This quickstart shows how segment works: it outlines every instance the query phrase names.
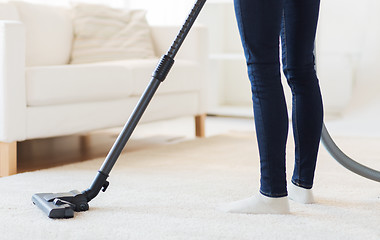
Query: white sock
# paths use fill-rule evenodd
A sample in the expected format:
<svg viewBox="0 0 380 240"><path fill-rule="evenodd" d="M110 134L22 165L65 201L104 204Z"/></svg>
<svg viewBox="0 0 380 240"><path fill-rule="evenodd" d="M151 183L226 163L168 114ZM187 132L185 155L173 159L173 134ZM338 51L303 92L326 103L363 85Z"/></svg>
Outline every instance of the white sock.
<svg viewBox="0 0 380 240"><path fill-rule="evenodd" d="M288 198L286 197L274 198L265 196L260 193L251 197L241 200L226 204L221 205L218 209L225 212L234 213L259 214L285 214L289 213L289 205Z"/></svg>
<svg viewBox="0 0 380 240"><path fill-rule="evenodd" d="M308 189L300 187L292 183L288 185L288 193L289 199L290 199L296 202L306 204L310 204L314 203L314 198L313 194L312 189Z"/></svg>

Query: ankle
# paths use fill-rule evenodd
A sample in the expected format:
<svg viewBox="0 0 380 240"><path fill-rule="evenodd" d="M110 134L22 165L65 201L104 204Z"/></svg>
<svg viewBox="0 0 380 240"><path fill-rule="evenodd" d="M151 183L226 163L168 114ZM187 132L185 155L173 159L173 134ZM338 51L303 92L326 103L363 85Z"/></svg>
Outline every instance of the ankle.
<svg viewBox="0 0 380 240"><path fill-rule="evenodd" d="M314 197L312 189L307 189L296 185L292 182L291 182L288 187L288 193L289 199L299 203L307 204L311 204L315 202L314 199Z"/></svg>
<svg viewBox="0 0 380 240"><path fill-rule="evenodd" d="M285 214L289 213L289 203L288 196L280 197L269 197L259 193L258 196L261 200L264 203L268 206L273 209L273 213Z"/></svg>

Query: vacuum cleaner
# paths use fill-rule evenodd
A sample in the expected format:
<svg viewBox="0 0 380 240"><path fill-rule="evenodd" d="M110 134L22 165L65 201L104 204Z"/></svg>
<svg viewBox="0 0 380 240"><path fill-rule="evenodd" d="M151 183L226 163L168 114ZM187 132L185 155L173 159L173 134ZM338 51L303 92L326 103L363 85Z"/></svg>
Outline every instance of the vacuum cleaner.
<svg viewBox="0 0 380 240"><path fill-rule="evenodd" d="M91 185L88 189L81 192L75 190L64 193L39 193L32 196L33 203L37 206L51 218L73 218L74 212L87 211L89 208L88 202L95 198L101 190L105 192L110 183L107 180L110 172L130 137L159 86L165 79L174 63L174 59L197 17L207 0L197 0L188 16L186 20L166 54L162 56L153 72L151 80L141 97L131 115L108 154Z"/></svg>
<svg viewBox="0 0 380 240"><path fill-rule="evenodd" d="M184 41L192 26L204 5L207 0L197 0L188 16L186 20L166 54L162 56L153 72L151 80L131 115L115 142L89 188L81 192L74 190L63 193L37 193L32 196L33 203L41 209L49 218L70 218L74 217L74 212L89 211L89 202L98 195L100 191L105 192L109 185L107 179L111 170L116 162L126 144L159 86L165 79L174 63L174 59L179 49ZM324 125L322 133L322 138L323 142L334 158L335 158L347 168L365 177L378 181L380 181L380 172L368 168L354 161L344 154L335 144L329 135L327 130Z"/></svg>

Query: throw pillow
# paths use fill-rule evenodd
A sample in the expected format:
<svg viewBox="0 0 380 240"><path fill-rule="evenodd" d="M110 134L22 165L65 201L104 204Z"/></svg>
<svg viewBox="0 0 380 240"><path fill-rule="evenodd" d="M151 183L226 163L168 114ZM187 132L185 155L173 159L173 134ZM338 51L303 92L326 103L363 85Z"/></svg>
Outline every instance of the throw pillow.
<svg viewBox="0 0 380 240"><path fill-rule="evenodd" d="M73 36L73 32L71 19L67 8L61 7L23 2L13 1L11 3L16 5L19 14L20 20L24 23L26 31L26 66L56 65L67 64L69 61Z"/></svg>
<svg viewBox="0 0 380 240"><path fill-rule="evenodd" d="M102 5L82 4L78 4L73 7L73 15L74 37L71 59L71 64L87 63L128 59L155 58L155 54L149 26L145 16L146 12L141 10L132 10L127 12L122 10L110 8Z"/></svg>

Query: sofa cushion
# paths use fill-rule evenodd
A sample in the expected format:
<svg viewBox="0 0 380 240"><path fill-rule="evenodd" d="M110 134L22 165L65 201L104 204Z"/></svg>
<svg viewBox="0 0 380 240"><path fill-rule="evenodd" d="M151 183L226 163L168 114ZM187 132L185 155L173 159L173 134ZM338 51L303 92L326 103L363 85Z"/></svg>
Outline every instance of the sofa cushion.
<svg viewBox="0 0 380 240"><path fill-rule="evenodd" d="M45 5L41 5L15 1L16 2L11 2L16 5L19 13L20 19L25 25L26 31L26 65L29 66L54 65L66 64L69 60L73 35L72 24L67 8Z"/></svg>
<svg viewBox="0 0 380 240"><path fill-rule="evenodd" d="M173 66L168 75L166 80L163 82L158 90L158 94L165 94L177 92L187 92L201 89L200 88L200 73L199 64L193 61L178 59ZM127 61L121 61L115 64L123 64L130 70L131 76L133 80L133 84L132 95L137 96L141 95L143 93L151 79L151 75L155 68L158 62L158 59L152 59L148 60L136 60L131 62Z"/></svg>
<svg viewBox="0 0 380 240"><path fill-rule="evenodd" d="M26 69L27 106L40 106L60 104L67 104L83 102L102 101L112 100L126 98L133 96L141 96L150 81L152 73L159 59L142 59L138 60L130 60L103 62L88 64L36 67L30 67ZM173 67L166 80L160 87L157 94L162 94L188 92L200 89L199 65L194 62L183 60L178 60Z"/></svg>
<svg viewBox="0 0 380 240"><path fill-rule="evenodd" d="M125 59L156 58L151 37L150 29L145 17L145 11L139 10L124 11L100 5L84 4L79 4L73 7L73 15L74 37L72 54L71 59L71 63L75 64L118 60Z"/></svg>
<svg viewBox="0 0 380 240"><path fill-rule="evenodd" d="M79 65L64 65L56 66L30 67L26 69L27 106L40 106L62 104L67 104L83 102L103 101L121 98L126 98L132 93L132 80L130 76L130 72L123 66L84 64Z"/></svg>

